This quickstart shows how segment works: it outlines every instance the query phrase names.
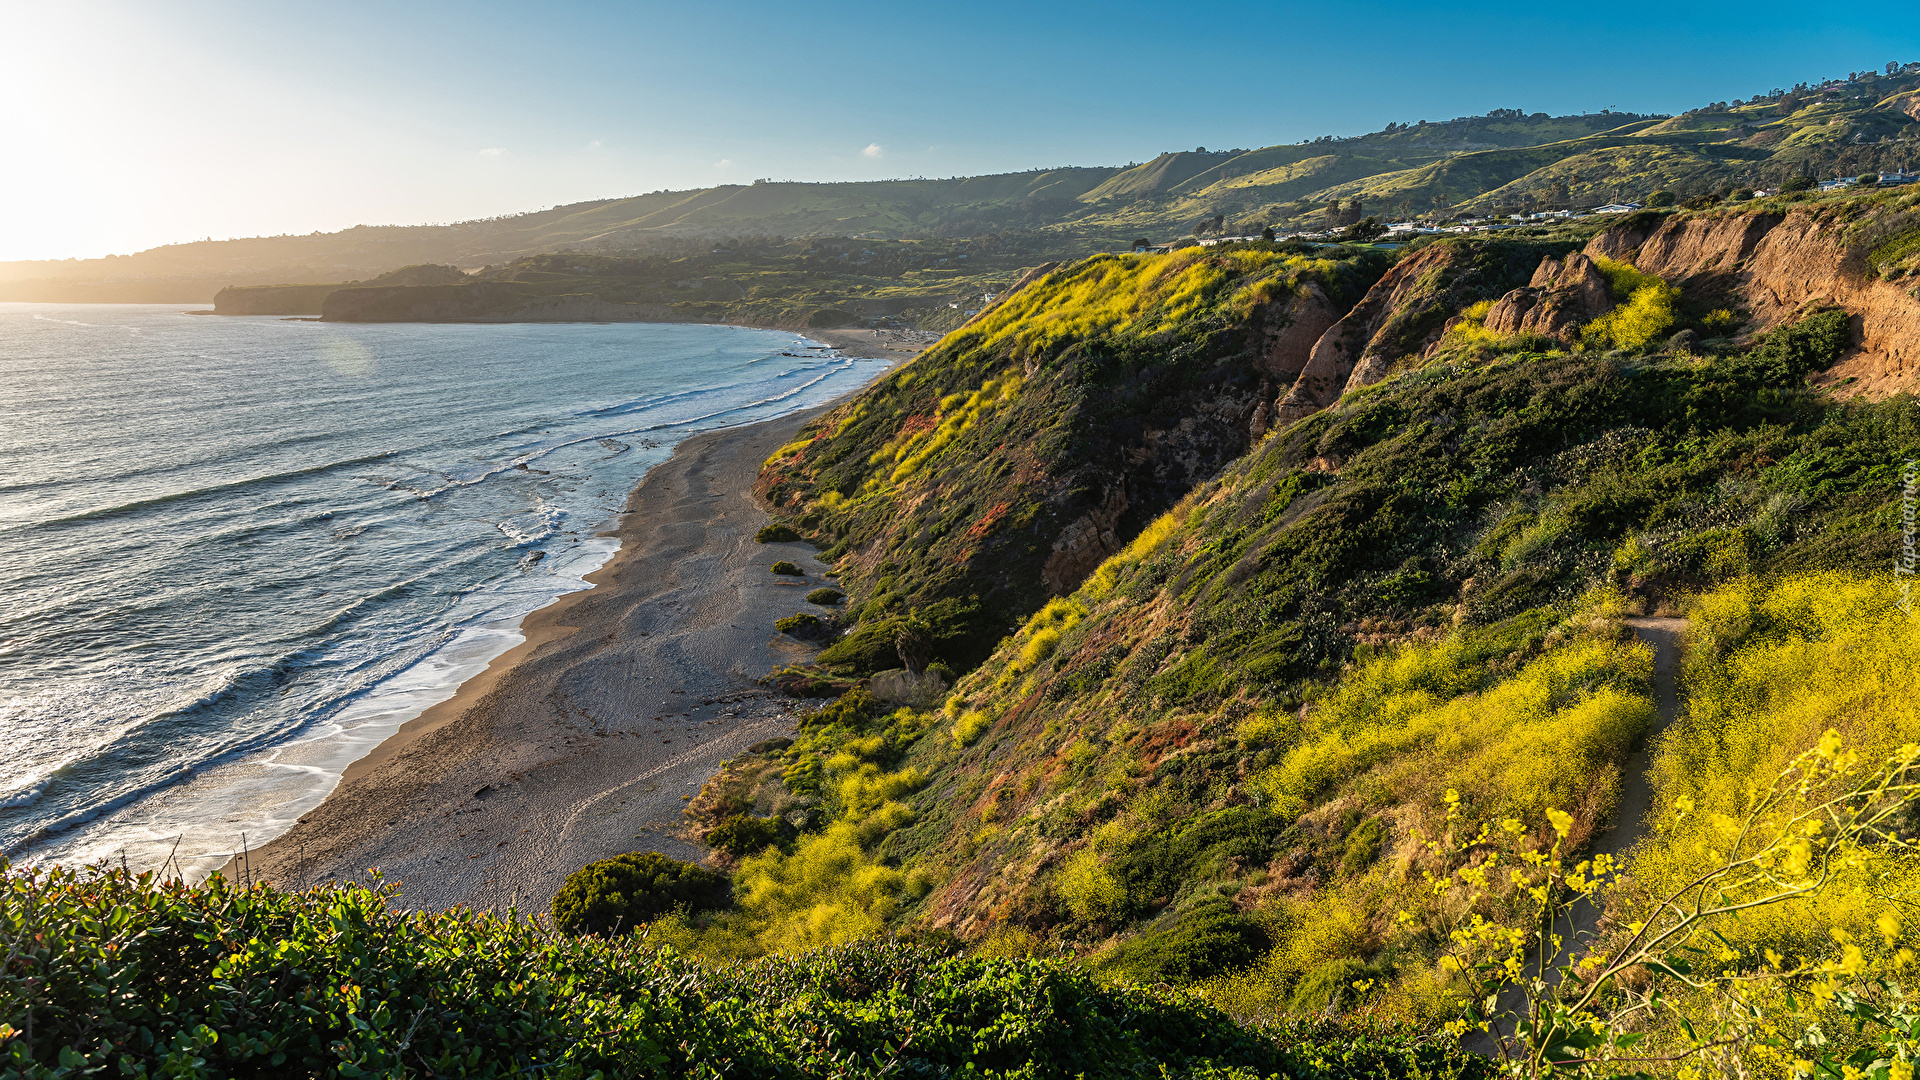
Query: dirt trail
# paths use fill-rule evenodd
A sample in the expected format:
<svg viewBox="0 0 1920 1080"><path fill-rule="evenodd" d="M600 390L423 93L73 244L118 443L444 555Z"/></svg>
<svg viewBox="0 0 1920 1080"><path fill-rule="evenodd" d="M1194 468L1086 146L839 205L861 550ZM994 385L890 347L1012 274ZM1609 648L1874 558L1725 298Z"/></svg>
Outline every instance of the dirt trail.
<svg viewBox="0 0 1920 1080"><path fill-rule="evenodd" d="M1590 854L1605 854L1621 862L1648 831L1653 789L1650 773L1652 753L1658 738L1680 715L1678 684L1682 641L1688 620L1674 617L1637 617L1624 620L1638 638L1655 649L1654 686L1658 719L1623 766L1622 793L1611 825L1594 837ZM1582 902L1575 907L1568 922L1558 927L1565 940L1574 944L1596 933L1603 911L1598 906ZM1488 1036L1479 1033L1462 1040L1463 1049L1491 1057L1499 1057L1499 1049ZM1518 989L1510 988L1500 997L1501 1012L1511 1014L1523 1010L1526 1001Z"/></svg>
<svg viewBox="0 0 1920 1080"><path fill-rule="evenodd" d="M1592 849L1594 854L1605 853L1619 860L1646 834L1648 813L1652 797L1650 771L1652 748L1657 738L1680 714L1677 680L1681 653L1681 640L1687 625L1686 619L1669 617L1639 617L1625 620L1639 639L1655 649L1655 689L1659 720L1625 764L1622 796L1611 827L1597 836Z"/></svg>
<svg viewBox="0 0 1920 1080"><path fill-rule="evenodd" d="M1624 863L1630 850L1647 835L1654 788L1650 774L1653 749L1659 736L1675 721L1680 712L1678 685L1682 640L1687 624L1685 619L1673 617L1637 617L1624 620L1638 638L1655 649L1654 685L1658 719L1642 740L1639 749L1624 762L1621 797L1610 827L1596 835L1589 854L1609 854L1617 864ZM1589 903L1581 903L1572 912L1572 931L1567 940L1575 943L1597 931L1603 910Z"/></svg>

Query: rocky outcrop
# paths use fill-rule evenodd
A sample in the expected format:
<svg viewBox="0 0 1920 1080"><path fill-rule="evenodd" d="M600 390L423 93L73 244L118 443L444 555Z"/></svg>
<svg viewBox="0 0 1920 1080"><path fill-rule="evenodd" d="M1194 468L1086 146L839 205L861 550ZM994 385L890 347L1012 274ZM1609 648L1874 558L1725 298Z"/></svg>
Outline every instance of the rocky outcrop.
<svg viewBox="0 0 1920 1080"><path fill-rule="evenodd" d="M1339 321L1341 314L1319 283L1309 281L1288 304L1268 304L1255 312L1251 327L1256 351L1265 370L1288 384L1296 379L1308 363L1317 342Z"/></svg>
<svg viewBox="0 0 1920 1080"><path fill-rule="evenodd" d="M1541 255L1538 248L1510 244L1502 249L1472 243L1437 243L1399 262L1369 290L1363 299L1317 338L1293 383L1273 409L1276 424L1305 417L1334 401L1345 391L1381 381L1409 359L1417 359L1442 337L1449 318L1469 299L1505 291L1531 271Z"/></svg>
<svg viewBox="0 0 1920 1080"><path fill-rule="evenodd" d="M1440 272L1450 260L1451 245L1434 245L1395 266L1373 286L1359 304L1328 328L1315 342L1294 383L1274 409L1276 419L1283 423L1306 416L1337 399L1364 355L1383 351L1375 347L1380 331L1412 294L1422 290L1425 279Z"/></svg>
<svg viewBox="0 0 1920 1080"><path fill-rule="evenodd" d="M1069 523L1053 541L1050 554L1041 571L1042 586L1052 595L1067 595L1103 561L1124 547L1116 531L1128 505L1124 483L1110 486L1105 499L1096 509Z"/></svg>
<svg viewBox="0 0 1920 1080"><path fill-rule="evenodd" d="M392 271L367 281L324 284L233 286L221 289L215 297L214 314L234 315L323 316L326 299L337 291L356 287L453 285L468 282L469 276L452 265L418 264Z"/></svg>
<svg viewBox="0 0 1920 1080"><path fill-rule="evenodd" d="M1871 398L1920 389L1920 298L1910 279L1897 282L1882 281L1869 274L1858 237L1877 235L1862 223L1802 208L1786 213L1754 213L1707 217L1669 217L1657 223L1626 222L1591 239L1585 253L1627 261L1674 284L1700 304L1719 304L1745 313L1751 335L1774 329L1817 307L1839 307L1854 315L1856 348L1813 382Z"/></svg>
<svg viewBox="0 0 1920 1080"><path fill-rule="evenodd" d="M1562 261L1548 257L1541 262L1528 286L1507 293L1489 309L1484 324L1488 330L1504 334L1534 334L1570 342L1577 336L1577 328L1613 308L1607 280L1589 256L1575 252Z"/></svg>
<svg viewBox="0 0 1920 1080"><path fill-rule="evenodd" d="M321 312L324 321L361 322L455 322L674 321L675 315L669 305L613 303L587 294L535 295L508 283L478 282L453 285L338 288L326 297Z"/></svg>

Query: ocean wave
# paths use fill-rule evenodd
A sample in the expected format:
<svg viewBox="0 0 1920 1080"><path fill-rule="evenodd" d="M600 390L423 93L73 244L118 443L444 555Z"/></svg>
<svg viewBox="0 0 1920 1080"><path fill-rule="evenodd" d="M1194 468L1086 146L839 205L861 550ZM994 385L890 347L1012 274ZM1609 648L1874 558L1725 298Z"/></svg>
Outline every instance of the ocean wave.
<svg viewBox="0 0 1920 1080"><path fill-rule="evenodd" d="M109 475L62 475L26 480L10 478L0 484L0 495L20 493L100 482L106 480L121 481L158 478L177 473L188 472L235 461L256 461L269 452L286 450L310 443L337 442L340 436L334 432L310 432L226 447L219 452L184 459L150 462L116 462L127 467L114 469Z"/></svg>
<svg viewBox="0 0 1920 1080"><path fill-rule="evenodd" d="M666 430L683 427L766 405L784 402L852 367L852 362L848 361L842 365L836 366L827 372L784 393L764 398L682 421L658 425L644 430Z"/></svg>
<svg viewBox="0 0 1920 1080"><path fill-rule="evenodd" d="M320 622L302 632L302 636L312 638L328 634L352 618L384 600L404 594L425 578L424 574L385 587L358 598L333 612Z"/></svg>
<svg viewBox="0 0 1920 1080"><path fill-rule="evenodd" d="M37 781L0 796L0 809L8 809L28 806L38 801L51 784L51 777L42 777Z"/></svg>
<svg viewBox="0 0 1920 1080"><path fill-rule="evenodd" d="M529 547L549 539L561 531L562 523L569 515L558 507L547 506L518 516L533 519L525 525L515 523L515 519L496 522L495 527L512 542L511 547L518 548Z"/></svg>
<svg viewBox="0 0 1920 1080"><path fill-rule="evenodd" d="M337 469L361 465L388 459L393 451L374 454L277 472L247 479L209 485L205 487L146 498L38 522L39 528L88 522L117 517L208 495L282 483Z"/></svg>
<svg viewBox="0 0 1920 1080"><path fill-rule="evenodd" d="M672 403L723 393L749 385L750 381L701 387L665 394L658 394L612 405L585 410L575 415L584 417L597 416L619 416L659 408Z"/></svg>
<svg viewBox="0 0 1920 1080"><path fill-rule="evenodd" d="M385 654L386 663L356 664L355 669L374 669L309 707L248 732L210 731L197 723L205 712L261 681L279 686L288 660L314 654L315 649L296 650L274 662L232 673L184 705L158 711L60 765L40 781L33 800L17 806L66 803L68 808L31 826L30 831L15 836L2 853L12 858L49 839L179 783L204 770L286 744L307 729L327 719L368 690L415 663L453 636L444 628L423 644ZM171 759L161 764L147 764L162 746ZM100 776L117 777L121 783L100 780Z"/></svg>

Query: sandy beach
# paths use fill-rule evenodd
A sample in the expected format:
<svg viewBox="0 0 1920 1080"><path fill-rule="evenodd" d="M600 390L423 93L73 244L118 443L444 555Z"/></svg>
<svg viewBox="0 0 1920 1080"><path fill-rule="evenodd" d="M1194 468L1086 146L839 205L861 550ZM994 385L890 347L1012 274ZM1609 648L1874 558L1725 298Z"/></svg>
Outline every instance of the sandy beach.
<svg viewBox="0 0 1920 1080"><path fill-rule="evenodd" d="M805 328L792 331L819 342L833 346L847 356L903 361L925 350L931 343L915 340L906 333L895 331L860 329L829 329Z"/></svg>
<svg viewBox="0 0 1920 1080"><path fill-rule="evenodd" d="M758 741L789 733L804 703L781 698L757 680L778 665L807 657L812 650L773 630L774 620L810 608L803 596L827 582L809 544L758 544L753 535L770 520L750 492L761 462L821 410L691 437L634 489L618 527L621 549L581 590L527 616L521 627L525 640L348 769L336 790L285 834L226 871L296 889L331 880L366 880L371 869L400 884L404 906L545 909L569 873L589 862L635 849L697 861L706 851L683 830L681 809L722 763ZM876 340L871 331L810 331L807 335L851 354L906 359L920 349ZM805 579L774 576L767 568L781 558L809 570Z"/></svg>

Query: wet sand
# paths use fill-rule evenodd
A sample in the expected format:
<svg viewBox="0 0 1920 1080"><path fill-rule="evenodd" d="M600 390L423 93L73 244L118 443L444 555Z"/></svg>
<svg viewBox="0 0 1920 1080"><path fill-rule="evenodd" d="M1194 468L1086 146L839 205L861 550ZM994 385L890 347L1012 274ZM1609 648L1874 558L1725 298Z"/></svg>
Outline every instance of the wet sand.
<svg viewBox="0 0 1920 1080"><path fill-rule="evenodd" d="M809 544L757 544L753 535L770 520L750 491L761 462L821 410L692 437L635 488L618 528L622 548L578 591L525 618L525 641L346 771L339 787L286 834L226 871L294 889L330 880L366 880L370 868L399 883L404 907L546 908L568 874L588 862L631 850L653 850L687 860L706 854L681 826L683 803L727 760L756 742L788 733L804 703L781 699L757 680L779 664L805 658L812 651L773 630L775 619L809 608L804 594L826 583ZM767 568L781 558L809 570L805 579L775 577Z"/></svg>

